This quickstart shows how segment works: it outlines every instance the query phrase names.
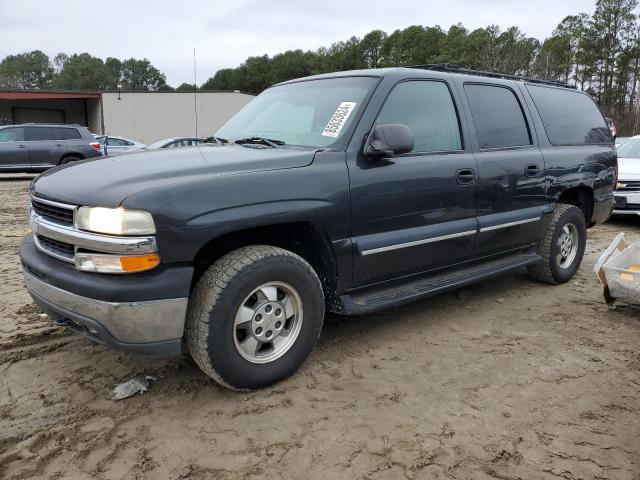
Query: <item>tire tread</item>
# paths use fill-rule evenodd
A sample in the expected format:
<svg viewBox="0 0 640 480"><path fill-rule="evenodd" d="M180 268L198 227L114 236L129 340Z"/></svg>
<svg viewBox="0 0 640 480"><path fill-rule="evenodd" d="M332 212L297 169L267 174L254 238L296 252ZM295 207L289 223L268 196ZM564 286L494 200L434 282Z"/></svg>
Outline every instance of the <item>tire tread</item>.
<svg viewBox="0 0 640 480"><path fill-rule="evenodd" d="M263 245L254 245L237 249L224 255L209 267L198 281L191 295L187 315L185 327L185 337L188 350L194 361L203 372L221 385L233 390L245 390L236 387L227 382L216 370L211 360L211 354L208 349L208 338L211 333L210 324L211 320L210 313L215 307L220 297L224 294L229 283L243 274L251 274L245 269L258 262L268 261L279 262L286 261L291 262L298 266L302 265L316 281L321 293L322 287L316 273L313 269L304 259L292 252L278 247Z"/></svg>
<svg viewBox="0 0 640 480"><path fill-rule="evenodd" d="M527 267L529 275L534 279L546 283L556 285L560 283L555 277L551 268L551 262L554 260L551 258L552 250L552 240L559 223L564 215L574 209L583 214L575 205L557 203L555 207L551 221L538 247L538 253L542 259L542 261Z"/></svg>

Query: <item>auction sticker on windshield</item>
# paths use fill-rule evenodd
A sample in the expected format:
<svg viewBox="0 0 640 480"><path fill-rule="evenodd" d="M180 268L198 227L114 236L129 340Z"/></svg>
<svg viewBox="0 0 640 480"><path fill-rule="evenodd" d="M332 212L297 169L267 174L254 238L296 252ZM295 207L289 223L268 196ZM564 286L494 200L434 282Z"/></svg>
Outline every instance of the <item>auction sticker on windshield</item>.
<svg viewBox="0 0 640 480"><path fill-rule="evenodd" d="M357 104L356 102L341 102L334 114L332 116L322 133L323 136L334 137L334 138L338 136L342 128Z"/></svg>

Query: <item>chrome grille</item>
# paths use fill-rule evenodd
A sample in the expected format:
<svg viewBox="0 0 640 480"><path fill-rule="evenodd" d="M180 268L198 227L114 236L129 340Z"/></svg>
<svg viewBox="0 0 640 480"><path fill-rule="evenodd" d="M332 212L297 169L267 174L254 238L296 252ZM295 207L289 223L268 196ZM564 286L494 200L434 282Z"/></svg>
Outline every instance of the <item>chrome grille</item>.
<svg viewBox="0 0 640 480"><path fill-rule="evenodd" d="M624 186L617 189L617 191L640 191L640 181L619 181L620 184Z"/></svg>
<svg viewBox="0 0 640 480"><path fill-rule="evenodd" d="M45 201L38 199L32 198L32 208L35 213L46 219L52 220L58 223L71 226L73 222L74 207L68 207L52 202Z"/></svg>
<svg viewBox="0 0 640 480"><path fill-rule="evenodd" d="M55 256L59 256L64 257L70 259L74 259L75 250L74 246L71 244L55 240L41 235L36 236L36 237L41 247L45 250L51 253Z"/></svg>

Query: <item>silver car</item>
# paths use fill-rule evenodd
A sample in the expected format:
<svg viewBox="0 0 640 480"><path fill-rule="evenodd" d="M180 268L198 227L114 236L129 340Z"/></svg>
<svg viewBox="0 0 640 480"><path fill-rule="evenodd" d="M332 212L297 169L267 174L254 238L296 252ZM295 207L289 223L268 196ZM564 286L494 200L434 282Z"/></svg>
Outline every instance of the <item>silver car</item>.
<svg viewBox="0 0 640 480"><path fill-rule="evenodd" d="M174 137L170 138L166 138L150 144L145 147L146 150L152 150L168 148L174 148L199 145L205 142L205 138L191 137Z"/></svg>
<svg viewBox="0 0 640 480"><path fill-rule="evenodd" d="M640 134L627 140L617 148L618 156L618 183L615 198L614 214L623 214L640 215Z"/></svg>
<svg viewBox="0 0 640 480"><path fill-rule="evenodd" d="M113 155L122 154L142 149L146 146L145 144L129 139L122 137L107 135L109 136L96 136L96 138L100 143L102 150L104 154Z"/></svg>

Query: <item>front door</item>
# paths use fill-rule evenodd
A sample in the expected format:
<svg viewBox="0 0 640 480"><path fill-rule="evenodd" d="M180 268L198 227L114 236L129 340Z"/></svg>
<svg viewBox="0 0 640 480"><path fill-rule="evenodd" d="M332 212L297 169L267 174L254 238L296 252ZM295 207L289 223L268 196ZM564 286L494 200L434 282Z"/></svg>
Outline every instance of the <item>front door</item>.
<svg viewBox="0 0 640 480"><path fill-rule="evenodd" d="M25 138L25 131L24 127L9 127L0 130L0 168L9 170L14 169L18 170L22 168L29 168L29 156L28 147Z"/></svg>
<svg viewBox="0 0 640 480"><path fill-rule="evenodd" d="M530 126L532 122L526 113L521 93L506 86L480 83L464 83L464 88L475 127L478 144L476 150L478 173L478 201L477 208L479 232L474 252L474 257L481 257L527 246L537 241L540 233L542 215L549 210L545 197L545 163Z"/></svg>
<svg viewBox="0 0 640 480"><path fill-rule="evenodd" d="M435 80L412 80L398 83L393 87L379 113L375 124L406 124L415 138L413 152L390 158L371 160L361 154L349 163L352 209L352 236L355 246L354 275L358 286L373 283L453 264L469 258L477 231L475 200L476 186L476 164L474 156L463 144L457 110L448 83Z"/></svg>

